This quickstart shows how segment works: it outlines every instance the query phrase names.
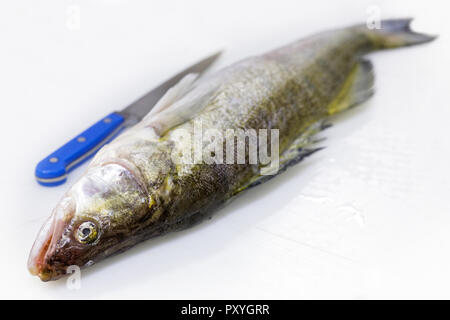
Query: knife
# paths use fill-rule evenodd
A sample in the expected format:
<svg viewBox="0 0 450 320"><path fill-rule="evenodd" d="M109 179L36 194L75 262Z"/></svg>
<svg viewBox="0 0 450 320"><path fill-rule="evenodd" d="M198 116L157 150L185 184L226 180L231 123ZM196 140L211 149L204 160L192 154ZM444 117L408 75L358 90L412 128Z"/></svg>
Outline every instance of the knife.
<svg viewBox="0 0 450 320"><path fill-rule="evenodd" d="M103 146L108 143L118 135L122 130L135 124L141 120L152 108L165 93L186 75L190 73L202 73L220 56L221 52L215 54L206 58L177 74L154 89L122 110L110 113L42 160L37 165L35 171L35 176L38 183L44 186L54 186L62 184L67 180L67 174L90 158Z"/></svg>

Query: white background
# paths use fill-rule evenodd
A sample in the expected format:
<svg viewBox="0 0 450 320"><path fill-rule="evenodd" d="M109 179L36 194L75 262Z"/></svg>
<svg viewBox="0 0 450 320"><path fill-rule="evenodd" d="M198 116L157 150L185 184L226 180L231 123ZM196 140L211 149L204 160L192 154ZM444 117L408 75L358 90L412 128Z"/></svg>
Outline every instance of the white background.
<svg viewBox="0 0 450 320"><path fill-rule="evenodd" d="M260 1L187 1L63 0L45 1L2 1L0 8L0 104L1 108L0 263L0 298L7 298L411 298L450 298L450 173L449 36L448 1ZM45 284L28 274L26 264L28 252L41 225L65 190L81 175L86 166L76 169L65 185L53 188L40 187L34 180L34 167L39 160L109 112L120 109L183 67L221 48L226 50L215 69L325 29L366 22L368 5L378 5L383 18L415 16L414 28L439 34L440 38L429 45L374 54L370 57L375 64L377 93L369 102L336 119L334 127L323 133L327 148L276 179L248 193L215 215L213 219L192 229L147 242L83 271L81 290L67 290L65 280ZM79 28L71 18L78 9L80 14Z"/></svg>

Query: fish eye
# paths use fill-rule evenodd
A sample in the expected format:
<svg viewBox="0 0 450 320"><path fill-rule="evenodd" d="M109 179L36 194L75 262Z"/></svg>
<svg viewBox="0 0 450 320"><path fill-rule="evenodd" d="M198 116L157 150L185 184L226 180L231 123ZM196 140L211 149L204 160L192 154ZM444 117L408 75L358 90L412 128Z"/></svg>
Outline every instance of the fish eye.
<svg viewBox="0 0 450 320"><path fill-rule="evenodd" d="M76 239L81 243L86 244L94 242L97 239L98 235L97 227L94 223L90 221L87 221L80 224L76 232Z"/></svg>

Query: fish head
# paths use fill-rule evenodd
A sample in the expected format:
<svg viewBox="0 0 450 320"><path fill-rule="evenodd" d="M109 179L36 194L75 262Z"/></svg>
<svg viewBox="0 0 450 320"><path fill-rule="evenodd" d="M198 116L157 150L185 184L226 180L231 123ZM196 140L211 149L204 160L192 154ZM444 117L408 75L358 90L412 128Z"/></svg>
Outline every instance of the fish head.
<svg viewBox="0 0 450 320"><path fill-rule="evenodd" d="M31 274L37 275L44 281L57 279L65 275L69 266L88 266L99 260L120 250L129 245L130 237L139 227L139 220L149 212L148 196L134 174L122 165L112 163L88 169L85 175L67 192L55 208L53 212L39 232L29 256L28 267Z"/></svg>

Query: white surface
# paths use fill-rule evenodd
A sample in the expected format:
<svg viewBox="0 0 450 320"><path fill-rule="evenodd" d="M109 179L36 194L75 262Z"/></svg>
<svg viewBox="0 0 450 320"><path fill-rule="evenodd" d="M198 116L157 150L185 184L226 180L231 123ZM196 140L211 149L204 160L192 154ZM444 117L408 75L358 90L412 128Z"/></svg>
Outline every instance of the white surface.
<svg viewBox="0 0 450 320"><path fill-rule="evenodd" d="M0 102L2 115L1 136L2 149L1 164L0 241L1 263L0 298L450 298L450 169L449 42L448 1L187 1L131 1L119 0L27 1L2 1L0 12L2 47L0 57ZM43 188L34 181L33 168L41 158L108 112L121 108L181 68L218 49L225 48L226 52L216 68L322 30L366 21L367 6L379 4L383 18L413 16L417 30L440 34L440 39L429 45L371 55L375 65L377 93L369 102L334 121L336 125L324 133L327 148L280 177L248 193L217 214L213 219L187 231L144 243L121 255L107 260L83 272L81 290L67 290L65 280L45 284L28 274L26 267L27 255L39 228L65 190L82 172L84 167L71 174L68 183L56 188ZM80 28L72 24L69 15L80 9Z"/></svg>

